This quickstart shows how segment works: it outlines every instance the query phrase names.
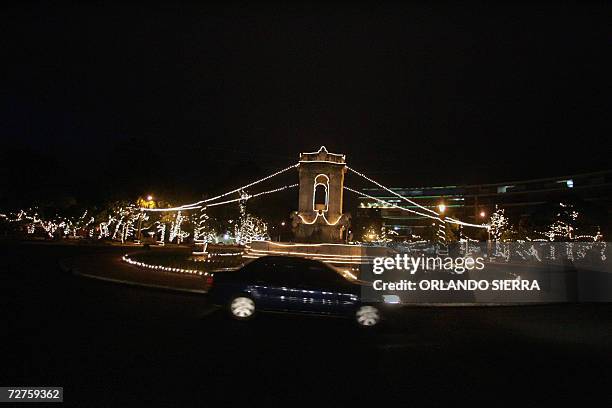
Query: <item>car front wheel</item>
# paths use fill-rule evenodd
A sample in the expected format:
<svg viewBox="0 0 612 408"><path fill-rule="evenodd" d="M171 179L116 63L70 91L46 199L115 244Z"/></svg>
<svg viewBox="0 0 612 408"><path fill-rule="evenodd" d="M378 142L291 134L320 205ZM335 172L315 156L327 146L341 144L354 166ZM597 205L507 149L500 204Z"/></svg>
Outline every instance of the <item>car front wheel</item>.
<svg viewBox="0 0 612 408"><path fill-rule="evenodd" d="M230 311L233 317L239 320L245 320L249 319L254 316L255 310L255 305L254 301L250 298L245 296L238 296L234 297L230 303Z"/></svg>
<svg viewBox="0 0 612 408"><path fill-rule="evenodd" d="M368 305L363 305L358 308L356 314L356 321L359 326L365 327L369 327L377 325L380 321L380 312L376 307Z"/></svg>

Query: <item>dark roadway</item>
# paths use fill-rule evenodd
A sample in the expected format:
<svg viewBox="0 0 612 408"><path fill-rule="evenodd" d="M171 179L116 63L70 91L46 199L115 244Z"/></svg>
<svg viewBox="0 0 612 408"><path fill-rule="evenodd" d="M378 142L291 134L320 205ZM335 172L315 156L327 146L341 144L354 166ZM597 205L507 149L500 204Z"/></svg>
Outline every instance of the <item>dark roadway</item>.
<svg viewBox="0 0 612 408"><path fill-rule="evenodd" d="M378 332L359 331L346 320L278 315L261 316L249 325L231 321L208 305L205 295L131 287L74 276L59 269L60 259L87 254L103 257L122 255L125 249L37 245L2 244L2 269L0 273L3 331L0 385L63 386L66 406L235 406L245 403L320 405L390 402L416 406L449 404L495 406L513 402L519 406L543 406L579 398L582 406L609 404L612 381L612 304L573 304L501 307L409 308Z"/></svg>

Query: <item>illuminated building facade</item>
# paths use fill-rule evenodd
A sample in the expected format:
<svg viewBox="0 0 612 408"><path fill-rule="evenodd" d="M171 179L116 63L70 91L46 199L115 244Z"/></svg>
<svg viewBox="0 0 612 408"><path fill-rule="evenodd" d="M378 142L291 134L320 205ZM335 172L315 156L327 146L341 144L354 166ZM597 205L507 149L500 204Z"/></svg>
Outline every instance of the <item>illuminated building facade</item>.
<svg viewBox="0 0 612 408"><path fill-rule="evenodd" d="M605 220L612 220L612 170L593 173L582 174L552 178L545 178L489 184L454 186L391 188L391 190L435 211L440 203L444 203L446 214L476 224L487 223L496 206L504 209L507 216L517 221L532 216L538 212L545 209L547 205L567 201L578 201L592 207L602 221L602 228L606 229ZM380 217L384 226L397 232L400 237L422 236L431 233L432 222L428 219L379 203L364 195L359 198L357 216L373 216ZM360 190L366 194L406 208L418 209L381 189L369 188Z"/></svg>

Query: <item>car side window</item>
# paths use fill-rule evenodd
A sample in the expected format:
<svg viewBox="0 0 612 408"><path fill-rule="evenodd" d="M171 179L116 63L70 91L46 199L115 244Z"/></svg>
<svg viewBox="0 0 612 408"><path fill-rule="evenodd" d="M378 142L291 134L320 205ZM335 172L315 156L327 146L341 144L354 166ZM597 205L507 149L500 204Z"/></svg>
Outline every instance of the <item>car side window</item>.
<svg viewBox="0 0 612 408"><path fill-rule="evenodd" d="M296 265L287 263L276 263L274 269L274 278L276 282L285 286L292 287L296 286L296 280L297 270Z"/></svg>
<svg viewBox="0 0 612 408"><path fill-rule="evenodd" d="M245 275L252 279L259 279L262 272L269 268L268 263L260 260L256 260L249 264L244 268Z"/></svg>
<svg viewBox="0 0 612 408"><path fill-rule="evenodd" d="M294 267L282 263L282 262L267 261L265 262L260 262L250 270L250 277L257 282L273 285L291 286L295 283Z"/></svg>
<svg viewBox="0 0 612 408"><path fill-rule="evenodd" d="M306 265L299 277L302 278L304 284L322 288L331 287L337 287L342 283L341 279L344 279L334 271L328 268L324 265L322 265L315 263Z"/></svg>

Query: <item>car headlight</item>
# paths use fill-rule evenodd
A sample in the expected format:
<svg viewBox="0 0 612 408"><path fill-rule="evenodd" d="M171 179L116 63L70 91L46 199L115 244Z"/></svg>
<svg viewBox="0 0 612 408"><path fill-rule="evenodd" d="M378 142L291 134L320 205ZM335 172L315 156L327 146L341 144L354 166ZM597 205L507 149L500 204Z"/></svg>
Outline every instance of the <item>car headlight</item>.
<svg viewBox="0 0 612 408"><path fill-rule="evenodd" d="M397 295L383 295L383 299L384 303L393 304L399 304L401 301L400 297Z"/></svg>

